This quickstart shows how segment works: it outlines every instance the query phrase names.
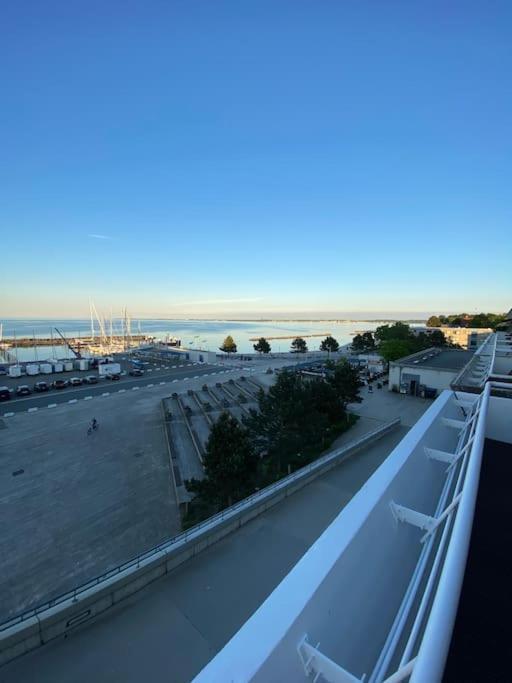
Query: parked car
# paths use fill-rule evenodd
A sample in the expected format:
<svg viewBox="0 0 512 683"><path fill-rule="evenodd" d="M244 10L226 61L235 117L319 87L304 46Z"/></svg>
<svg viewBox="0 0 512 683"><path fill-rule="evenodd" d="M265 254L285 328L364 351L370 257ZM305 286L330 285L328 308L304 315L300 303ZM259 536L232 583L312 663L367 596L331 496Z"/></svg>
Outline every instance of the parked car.
<svg viewBox="0 0 512 683"><path fill-rule="evenodd" d="M72 377L69 381L70 385L73 386L81 386L82 384L82 379L78 377Z"/></svg>
<svg viewBox="0 0 512 683"><path fill-rule="evenodd" d="M68 385L68 380L58 379L53 382L53 388L56 389L63 389L67 387Z"/></svg>
<svg viewBox="0 0 512 683"><path fill-rule="evenodd" d="M84 378L83 377L83 382L87 384L93 384L98 383L98 377L94 375L91 375Z"/></svg>
<svg viewBox="0 0 512 683"><path fill-rule="evenodd" d="M105 378L113 381L120 380L120 375L118 374L107 374Z"/></svg>
<svg viewBox="0 0 512 683"><path fill-rule="evenodd" d="M19 396L26 396L31 394L32 392L28 385L19 385L16 389L16 394Z"/></svg>
<svg viewBox="0 0 512 683"><path fill-rule="evenodd" d="M45 392L49 390L49 385L44 381L40 381L35 383L33 388L35 392Z"/></svg>
<svg viewBox="0 0 512 683"><path fill-rule="evenodd" d="M143 370L140 368L132 368L131 370L130 368L129 374L132 376L140 376L144 375L144 370Z"/></svg>
<svg viewBox="0 0 512 683"><path fill-rule="evenodd" d="M5 401L10 399L11 397L11 392L8 387L4 386L3 386L1 387L0 388L0 401Z"/></svg>

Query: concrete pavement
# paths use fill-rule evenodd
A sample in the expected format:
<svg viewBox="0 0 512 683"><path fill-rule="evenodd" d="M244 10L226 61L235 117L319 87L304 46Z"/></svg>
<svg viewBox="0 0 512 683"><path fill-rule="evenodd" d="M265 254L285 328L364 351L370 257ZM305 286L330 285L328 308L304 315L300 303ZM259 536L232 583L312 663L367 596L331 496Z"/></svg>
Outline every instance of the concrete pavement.
<svg viewBox="0 0 512 683"><path fill-rule="evenodd" d="M53 683L60 681L79 683L94 680L100 683L155 681L178 683L189 682L251 615L387 456L407 430L401 428L364 451L359 453L183 565L164 579L156 581L94 623L77 630L66 639L56 641L0 668L1 683Z"/></svg>

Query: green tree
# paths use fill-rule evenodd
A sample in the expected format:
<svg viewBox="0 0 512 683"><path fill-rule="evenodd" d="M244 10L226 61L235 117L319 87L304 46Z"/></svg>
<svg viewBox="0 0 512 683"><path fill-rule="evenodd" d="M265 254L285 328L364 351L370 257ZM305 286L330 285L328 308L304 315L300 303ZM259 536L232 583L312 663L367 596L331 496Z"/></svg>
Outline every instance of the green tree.
<svg viewBox="0 0 512 683"><path fill-rule="evenodd" d="M212 427L206 446L206 451L203 462L206 477L202 480L191 479L185 482L187 489L196 494L202 502L213 505L218 509L222 509L242 499L254 491L256 480L258 462L248 430L225 411Z"/></svg>
<svg viewBox="0 0 512 683"><path fill-rule="evenodd" d="M408 324L398 321L390 325L388 324L378 327L375 332L375 339L380 343L390 340L410 340L413 336L410 326Z"/></svg>
<svg viewBox="0 0 512 683"><path fill-rule="evenodd" d="M418 349L414 349L414 343L412 340L396 339L389 339L381 342L379 345L379 353L386 361L390 362L409 355Z"/></svg>
<svg viewBox="0 0 512 683"><path fill-rule="evenodd" d="M298 337L293 340L291 344L291 348L292 352L299 353L304 353L308 350L306 341L302 338Z"/></svg>
<svg viewBox="0 0 512 683"><path fill-rule="evenodd" d="M261 390L258 396L258 411L251 409L249 417L245 419L244 423L248 428L257 452L263 455L267 480L273 480L286 470L291 460L305 445L304 430L308 421L308 412L304 384L299 373L283 371L277 377L275 382L266 393ZM316 429L311 420L309 424L309 429Z"/></svg>
<svg viewBox="0 0 512 683"><path fill-rule="evenodd" d="M368 331L354 336L352 342L352 351L358 353L365 353L373 351L375 348L375 341L374 337L372 333Z"/></svg>
<svg viewBox="0 0 512 683"><path fill-rule="evenodd" d="M252 345L255 351L260 353L261 354L267 354L271 351L271 347L267 340L263 337L261 337L256 344Z"/></svg>
<svg viewBox="0 0 512 683"><path fill-rule="evenodd" d="M339 349L339 344L336 339L329 335L321 342L320 347L320 351L337 352Z"/></svg>
<svg viewBox="0 0 512 683"><path fill-rule="evenodd" d="M439 347L443 347L448 345L447 339L444 334L441 330L435 330L426 335L426 344L429 344L423 348L433 347L431 346Z"/></svg>
<svg viewBox="0 0 512 683"><path fill-rule="evenodd" d="M225 339L221 347L219 347L221 351L222 351L229 354L232 353L236 353L237 351L237 346L232 337L232 336L228 335Z"/></svg>
<svg viewBox="0 0 512 683"><path fill-rule="evenodd" d="M441 321L439 317L437 316L431 316L427 321L426 325L428 326L426 327L440 327L441 325Z"/></svg>
<svg viewBox="0 0 512 683"><path fill-rule="evenodd" d="M343 411L345 411L348 404L363 401L359 394L359 390L363 385L359 377L359 373L357 369L352 367L346 359L341 359L336 365L328 380L335 392L337 401Z"/></svg>

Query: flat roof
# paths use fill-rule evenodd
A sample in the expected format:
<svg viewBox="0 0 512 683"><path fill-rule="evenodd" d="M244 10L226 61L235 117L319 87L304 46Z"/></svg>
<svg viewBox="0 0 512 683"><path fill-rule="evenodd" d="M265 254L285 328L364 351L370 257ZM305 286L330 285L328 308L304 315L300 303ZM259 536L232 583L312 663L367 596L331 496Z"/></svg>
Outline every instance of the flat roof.
<svg viewBox="0 0 512 683"><path fill-rule="evenodd" d="M393 362L399 366L427 367L442 370L450 370L457 371L462 369L470 360L474 356L474 351L453 349L442 349L433 347L429 349L419 352Z"/></svg>

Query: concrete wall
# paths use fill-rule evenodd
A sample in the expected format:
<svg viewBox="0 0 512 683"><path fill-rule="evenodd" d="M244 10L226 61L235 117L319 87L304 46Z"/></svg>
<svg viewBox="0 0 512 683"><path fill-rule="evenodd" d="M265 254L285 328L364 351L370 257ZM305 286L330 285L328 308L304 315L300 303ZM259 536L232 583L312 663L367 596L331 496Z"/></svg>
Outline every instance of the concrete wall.
<svg viewBox="0 0 512 683"><path fill-rule="evenodd" d="M495 397L491 397L490 400L485 436L488 438L512 444L512 400L508 398Z"/></svg>
<svg viewBox="0 0 512 683"><path fill-rule="evenodd" d="M90 621L107 610L153 581L165 575L189 559L312 481L358 451L377 440L398 426L400 420L395 420L341 448L330 453L280 481L166 543L113 571L108 575L76 589L61 600L19 623L4 627L0 632L0 665L71 631Z"/></svg>

